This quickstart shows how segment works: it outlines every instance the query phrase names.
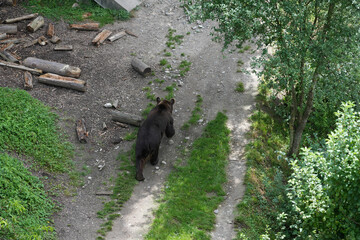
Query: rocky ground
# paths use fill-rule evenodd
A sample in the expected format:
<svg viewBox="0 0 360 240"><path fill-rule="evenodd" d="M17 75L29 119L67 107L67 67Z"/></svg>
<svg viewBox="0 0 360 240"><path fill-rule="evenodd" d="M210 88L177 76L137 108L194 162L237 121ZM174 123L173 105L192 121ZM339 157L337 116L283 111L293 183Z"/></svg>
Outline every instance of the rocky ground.
<svg viewBox="0 0 360 240"><path fill-rule="evenodd" d="M176 133L171 142L167 139L163 140L159 154L160 162L158 171L148 163L144 172L146 180L136 185L131 198L124 206L120 213L121 217L114 221L113 231L107 234L106 239L142 239L152 221L158 198L167 176L172 170L172 165L179 153L179 146L186 146L201 134L203 126L220 111L225 111L229 119L228 125L231 130L231 151L228 168L229 183L225 186L227 194L226 200L218 207L216 226L212 234L213 239L232 239L235 235L233 225L234 209L244 193L243 179L245 171L245 163L243 153L246 142L245 133L250 129L248 118L254 106L257 87L257 76L238 72L238 60L242 60L244 69L250 69L250 59L258 54L254 46L249 50L242 53L226 51L222 54L222 45L211 40L210 32L213 23L208 22L202 23L198 22L190 23L178 1L170 0L149 0L143 2L133 18L124 22L118 22L102 27L117 32L126 29L134 33L139 37L128 35L112 43L108 42L98 47L90 45L97 32L70 30L65 22L54 22L56 35L62 39L62 44L73 44L73 52L54 52L52 43L42 47L38 45L23 49L19 44L11 50L23 59L30 56L69 64L82 68L81 79L87 81L87 91L83 93L72 90L45 85L35 81L34 88L28 93L52 107L59 115L62 127L75 147L76 153L74 160L79 169L88 166L91 170L85 178L85 185L77 190L74 196L62 196L58 199L63 206L62 210L55 215L55 224L59 239L70 240L95 239L100 225L103 221L96 216L96 212L102 209L103 202L108 196L96 196L99 191L107 191L116 175L118 163L116 159L119 152L129 150L133 142L123 142L113 145L112 140L117 137L123 137L134 129L119 127L111 121L109 110L103 107L106 102L119 101L119 110L138 115L145 109L149 101L142 89L149 85L156 96L164 97L167 93L162 89L175 82L178 86L175 96L174 114ZM23 88L23 71L0 67L0 87ZM192 63L191 68L185 77L174 78L175 71L165 72L159 64L160 60L164 58L164 48L171 52L172 56L167 58L175 70L183 59ZM179 128L190 118L198 93L203 99L203 111L202 122L186 133ZM156 76L143 77L133 70L130 64L134 56L151 66ZM75 121L84 117L89 133L90 141L86 144L79 144L75 132ZM184 35L183 42L172 51L166 47L168 28L176 29L176 34ZM0 9L0 19L23 15L27 12L21 6L13 7L7 6ZM25 31L26 21L19 24L20 31L16 36L31 39L44 35L46 28L41 29L31 35ZM239 93L234 90L239 81L244 82L245 92ZM166 80L162 85L148 83L156 78ZM100 161L106 166L100 171L98 167ZM109 128L103 131L103 122ZM52 22L46 18L46 23ZM185 143L185 137L190 139Z"/></svg>

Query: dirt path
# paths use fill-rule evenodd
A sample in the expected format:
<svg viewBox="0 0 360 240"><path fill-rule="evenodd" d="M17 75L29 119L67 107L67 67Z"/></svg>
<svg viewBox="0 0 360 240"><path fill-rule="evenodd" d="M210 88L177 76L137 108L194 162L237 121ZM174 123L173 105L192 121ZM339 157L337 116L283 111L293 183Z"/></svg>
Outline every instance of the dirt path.
<svg viewBox="0 0 360 240"><path fill-rule="evenodd" d="M189 23L177 0L149 0L144 2L131 20L104 26L114 32L127 29L137 34L138 38L128 36L111 44L108 43L97 48L89 44L96 33L91 32L69 31L65 22L57 22L55 26L57 35L62 38L64 44L71 44L75 47L73 52L54 52L51 45L43 47L37 46L26 49L19 49L18 54L23 58L32 56L79 66L82 70L81 78L87 81L88 89L86 93L79 93L74 91L38 84L29 93L52 107L60 116L62 124L76 149L75 161L79 170L87 165L92 170L85 178L85 185L73 196L59 196L58 200L63 204L63 208L55 217L55 225L60 240L80 240L95 239L102 220L97 218L96 213L103 208L103 202L109 199L105 196L97 196L98 191L106 191L110 188L118 170L116 158L119 152L129 150L133 142L125 142L115 145L111 143L113 138L117 136L123 137L134 130L120 128L111 122L108 109L103 108L104 103L118 99L120 104L119 109L134 114L140 114L149 101L142 90L154 78L164 79L165 83L160 87L151 86L157 96L164 97L167 93L162 89L176 81L180 88L175 93L174 115L176 132L172 143L164 138L160 151L160 160L159 171L149 164L144 170L145 181L136 185L132 197L123 207L120 218L114 221L113 231L107 234L106 239L142 239L151 224L161 190L176 158L179 154L179 147L186 147L184 139L189 138L187 145L200 135L203 125L214 118L219 111L225 111L229 118L228 125L231 130L231 151L228 168L229 182L226 186L227 197L218 210L215 230L212 234L213 239L231 239L235 234L233 228L234 210L244 191L243 178L245 171L245 164L242 154L246 143L245 134L249 128L248 118L254 105L257 82L255 76L237 73L239 59L243 60L245 69L249 67L250 57L258 53L250 54L251 50L242 54L234 53L221 53L221 44L213 42L210 36L211 23ZM164 73L159 65L159 61L164 58L163 51L166 47L168 28L177 29L176 34L184 35L184 42L173 51L169 59L172 66L177 67L182 59L192 62L190 71L185 78L176 79L171 77L172 73ZM193 128L188 132L184 132L179 129L189 118L198 94L203 98L203 124ZM23 88L22 72L0 67L0 86ZM77 142L74 130L74 122L81 117L85 118L90 134L91 141L84 145ZM130 63L134 55L150 65L155 71L155 76L144 78L131 69ZM0 18L10 17L24 10L19 7L16 12L12 8L0 10ZM236 83L241 80L245 86L245 93L235 93ZM100 160L106 163L105 168L99 172L97 164ZM102 125L104 121L109 129L103 132ZM45 33L33 33L33 37L37 37ZM183 52L187 57L180 57Z"/></svg>

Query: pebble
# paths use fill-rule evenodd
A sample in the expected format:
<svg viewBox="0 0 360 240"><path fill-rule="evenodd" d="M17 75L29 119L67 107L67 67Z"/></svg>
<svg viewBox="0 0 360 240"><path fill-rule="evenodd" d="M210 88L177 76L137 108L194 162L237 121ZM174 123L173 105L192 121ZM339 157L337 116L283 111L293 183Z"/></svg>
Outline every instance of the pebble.
<svg viewBox="0 0 360 240"><path fill-rule="evenodd" d="M113 106L112 103L105 103L104 106L106 108L111 108Z"/></svg>
<svg viewBox="0 0 360 240"><path fill-rule="evenodd" d="M160 162L165 165L166 165L166 162L164 161Z"/></svg>
<svg viewBox="0 0 360 240"><path fill-rule="evenodd" d="M171 145L175 144L174 143L174 142L171 138L169 141L170 146Z"/></svg>
<svg viewBox="0 0 360 240"><path fill-rule="evenodd" d="M219 210L217 209L213 211L215 212L213 213L218 214L219 212Z"/></svg>
<svg viewBox="0 0 360 240"><path fill-rule="evenodd" d="M158 170L161 168L157 166L156 165L155 169Z"/></svg>

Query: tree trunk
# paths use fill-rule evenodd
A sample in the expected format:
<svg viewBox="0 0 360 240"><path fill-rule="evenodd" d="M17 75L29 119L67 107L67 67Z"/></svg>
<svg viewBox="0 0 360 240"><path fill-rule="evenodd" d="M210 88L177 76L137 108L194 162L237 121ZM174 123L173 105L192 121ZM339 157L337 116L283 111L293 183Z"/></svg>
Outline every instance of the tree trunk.
<svg viewBox="0 0 360 240"><path fill-rule="evenodd" d="M7 19L3 22L6 23L13 23L18 22L20 21L34 18L38 16L38 13L33 13L35 14L25 15L20 17L9 19Z"/></svg>
<svg viewBox="0 0 360 240"><path fill-rule="evenodd" d="M0 24L0 33L16 34L18 30L17 27L17 25L4 24Z"/></svg>
<svg viewBox="0 0 360 240"><path fill-rule="evenodd" d="M86 82L82 80L69 77L65 77L54 74L48 73L40 76L39 76L38 80L39 82L51 85L56 86L73 89L74 90L85 92L86 90Z"/></svg>
<svg viewBox="0 0 360 240"><path fill-rule="evenodd" d="M113 121L117 121L119 122L128 124L139 127L141 125L143 118L139 116L126 113L125 113L118 111L111 111L110 113Z"/></svg>
<svg viewBox="0 0 360 240"><path fill-rule="evenodd" d="M43 26L45 22L44 23L44 18L41 16L39 16L36 18L31 22L27 25L27 30L33 33L34 32L36 31Z"/></svg>

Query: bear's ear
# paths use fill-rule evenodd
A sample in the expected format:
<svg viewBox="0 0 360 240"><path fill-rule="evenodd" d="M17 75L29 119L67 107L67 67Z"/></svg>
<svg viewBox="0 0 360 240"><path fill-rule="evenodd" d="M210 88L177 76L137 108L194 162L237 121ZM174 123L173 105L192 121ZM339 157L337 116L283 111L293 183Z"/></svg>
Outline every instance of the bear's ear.
<svg viewBox="0 0 360 240"><path fill-rule="evenodd" d="M157 104L159 104L161 100L160 97L158 97L156 98Z"/></svg>
<svg viewBox="0 0 360 240"><path fill-rule="evenodd" d="M173 99L170 100L171 105L173 105L175 102L175 100Z"/></svg>

